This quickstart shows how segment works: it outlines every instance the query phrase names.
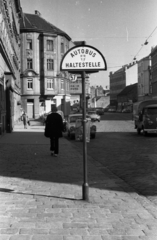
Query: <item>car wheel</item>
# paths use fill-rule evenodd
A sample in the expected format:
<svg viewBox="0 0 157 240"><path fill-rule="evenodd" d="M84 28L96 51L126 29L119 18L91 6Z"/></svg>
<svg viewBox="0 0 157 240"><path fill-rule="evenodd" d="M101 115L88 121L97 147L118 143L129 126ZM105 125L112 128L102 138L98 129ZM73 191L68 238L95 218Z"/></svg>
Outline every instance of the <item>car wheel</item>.
<svg viewBox="0 0 157 240"><path fill-rule="evenodd" d="M70 140L75 139L75 135L70 134L70 136L69 134Z"/></svg>
<svg viewBox="0 0 157 240"><path fill-rule="evenodd" d="M147 131L143 131L143 135L146 136L147 136Z"/></svg>

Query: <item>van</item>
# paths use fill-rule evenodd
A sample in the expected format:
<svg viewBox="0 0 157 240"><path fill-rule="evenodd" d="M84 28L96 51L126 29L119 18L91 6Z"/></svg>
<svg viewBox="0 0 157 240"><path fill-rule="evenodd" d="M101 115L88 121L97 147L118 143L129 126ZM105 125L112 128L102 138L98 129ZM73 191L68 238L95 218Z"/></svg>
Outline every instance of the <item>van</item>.
<svg viewBox="0 0 157 240"><path fill-rule="evenodd" d="M157 133L157 99L150 99L152 100L147 100L139 102L133 104L133 118L135 126L135 129L137 129L137 133L140 134L142 130L144 135L145 135L148 133Z"/></svg>

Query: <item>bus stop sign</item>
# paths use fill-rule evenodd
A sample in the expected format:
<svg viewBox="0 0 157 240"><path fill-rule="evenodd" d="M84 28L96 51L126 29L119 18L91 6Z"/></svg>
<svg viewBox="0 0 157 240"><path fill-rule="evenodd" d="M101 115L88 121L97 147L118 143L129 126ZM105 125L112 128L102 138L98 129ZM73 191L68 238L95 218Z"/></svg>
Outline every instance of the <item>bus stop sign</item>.
<svg viewBox="0 0 157 240"><path fill-rule="evenodd" d="M61 63L60 69L61 71L76 72L80 72L84 71L89 73L101 71L99 70L107 70L107 67L106 62L104 57L101 53L100 51L93 47L88 45L84 45L82 46L76 46L70 49L63 57Z"/></svg>

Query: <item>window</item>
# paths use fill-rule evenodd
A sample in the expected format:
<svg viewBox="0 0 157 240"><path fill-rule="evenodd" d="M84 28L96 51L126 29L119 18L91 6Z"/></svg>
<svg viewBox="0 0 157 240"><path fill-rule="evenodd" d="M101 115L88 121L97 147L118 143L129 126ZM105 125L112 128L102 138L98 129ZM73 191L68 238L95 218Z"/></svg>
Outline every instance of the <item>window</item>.
<svg viewBox="0 0 157 240"><path fill-rule="evenodd" d="M145 114L152 115L157 115L157 108L149 108L145 109Z"/></svg>
<svg viewBox="0 0 157 240"><path fill-rule="evenodd" d="M32 41L33 40L29 39L27 41L27 49L32 49Z"/></svg>
<svg viewBox="0 0 157 240"><path fill-rule="evenodd" d="M33 67L32 59L28 58L30 59L27 59L27 69L32 69Z"/></svg>
<svg viewBox="0 0 157 240"><path fill-rule="evenodd" d="M32 90L33 88L33 79L29 78L31 79L27 79L27 89Z"/></svg>
<svg viewBox="0 0 157 240"><path fill-rule="evenodd" d="M47 79L47 89L54 89L54 79Z"/></svg>
<svg viewBox="0 0 157 240"><path fill-rule="evenodd" d="M47 40L47 51L53 51L54 50L53 47L54 47L53 44L53 40Z"/></svg>
<svg viewBox="0 0 157 240"><path fill-rule="evenodd" d="M53 59L47 59L47 70L54 70L54 63Z"/></svg>
<svg viewBox="0 0 157 240"><path fill-rule="evenodd" d="M64 80L61 80L61 90L64 90Z"/></svg>

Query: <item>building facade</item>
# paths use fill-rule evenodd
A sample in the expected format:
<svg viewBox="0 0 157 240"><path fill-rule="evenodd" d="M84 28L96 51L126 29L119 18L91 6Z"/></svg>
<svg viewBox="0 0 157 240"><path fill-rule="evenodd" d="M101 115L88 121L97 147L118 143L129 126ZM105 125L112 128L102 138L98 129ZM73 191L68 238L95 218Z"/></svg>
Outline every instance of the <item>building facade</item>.
<svg viewBox="0 0 157 240"><path fill-rule="evenodd" d="M151 77L150 72L150 56L148 56L138 61L138 101L142 101L148 99L152 97L152 90L150 78Z"/></svg>
<svg viewBox="0 0 157 240"><path fill-rule="evenodd" d="M157 98L157 46L155 46L155 47L151 49L151 55L150 53L151 59L151 77L150 86L152 90L152 96L153 98Z"/></svg>
<svg viewBox="0 0 157 240"><path fill-rule="evenodd" d="M125 66L115 72L110 72L109 79L110 77L110 105L113 106L117 107L118 102L117 101L117 95L125 88L126 84L126 71L125 73L126 68Z"/></svg>
<svg viewBox="0 0 157 240"><path fill-rule="evenodd" d="M132 112L133 108L133 103L137 102L138 98L137 89L137 85L139 84L135 83L133 84L131 84L125 87L117 96L118 106L117 111L119 112L126 111L124 110L131 112Z"/></svg>
<svg viewBox="0 0 157 240"><path fill-rule="evenodd" d="M64 32L42 18L40 13L36 10L34 14L23 14L23 20L20 25L21 41L21 94L22 106L23 110L27 112L29 118L37 118L46 112L51 111L51 105L57 105L58 109L63 111L65 115L68 115L70 110L70 75L66 72L60 72L60 63L62 58L65 53L71 46L71 38Z"/></svg>
<svg viewBox="0 0 157 240"><path fill-rule="evenodd" d="M21 107L20 96L20 26L19 21L21 17L21 6L19 0L1 0L0 3L0 135L7 131L8 132L12 132L15 122L19 120L20 116Z"/></svg>
<svg viewBox="0 0 157 240"><path fill-rule="evenodd" d="M115 107L118 108L118 104L117 97L119 93L127 86L134 84L138 82L138 67L137 62L132 62L134 63L131 63L122 67L122 68L117 71L113 73L111 71L110 76L110 105Z"/></svg>
<svg viewBox="0 0 157 240"><path fill-rule="evenodd" d="M90 106L88 107L93 108L106 108L110 103L109 89L108 91L106 88L106 90L101 86L91 86L90 89L90 98L89 102L91 104L89 104Z"/></svg>

